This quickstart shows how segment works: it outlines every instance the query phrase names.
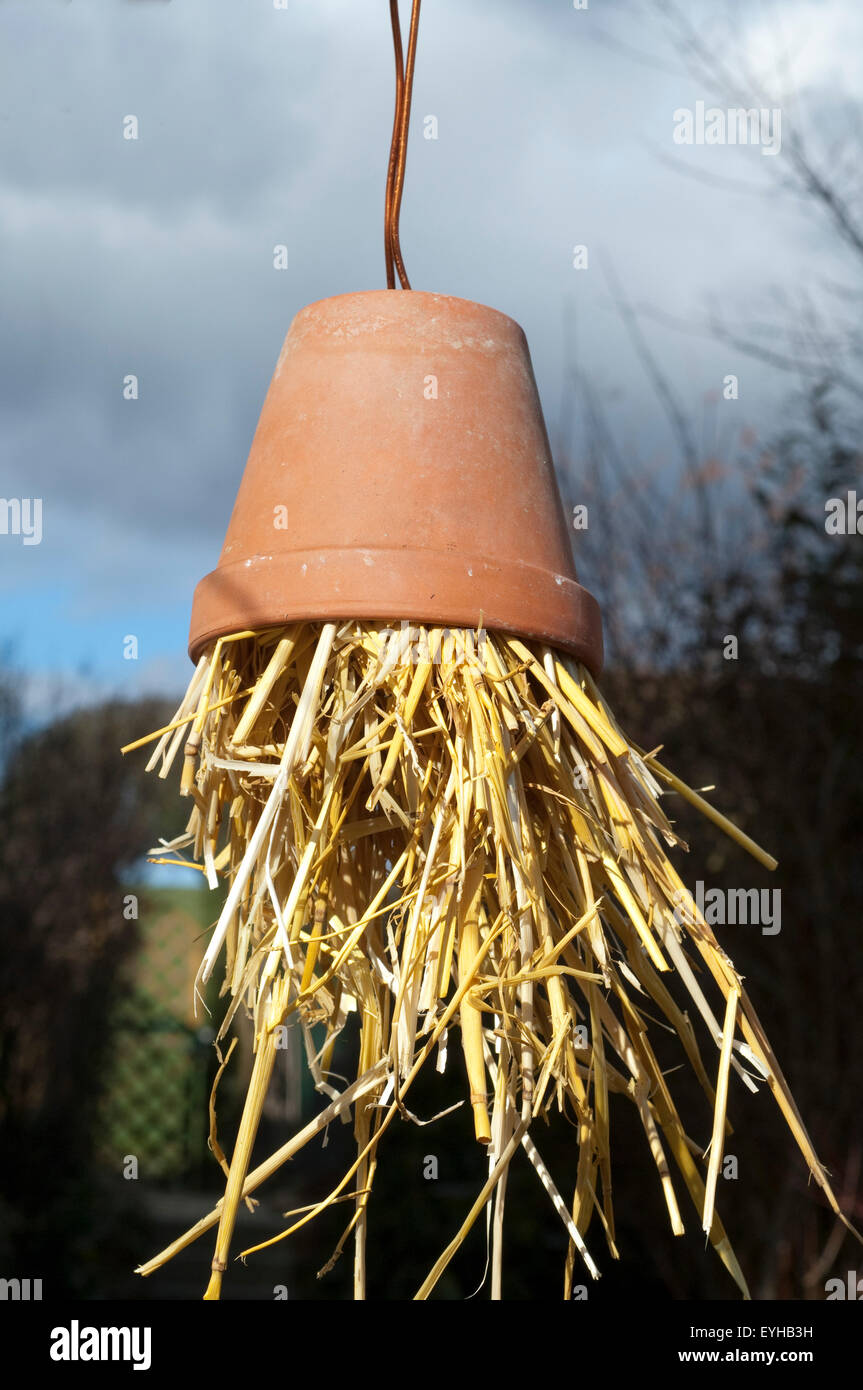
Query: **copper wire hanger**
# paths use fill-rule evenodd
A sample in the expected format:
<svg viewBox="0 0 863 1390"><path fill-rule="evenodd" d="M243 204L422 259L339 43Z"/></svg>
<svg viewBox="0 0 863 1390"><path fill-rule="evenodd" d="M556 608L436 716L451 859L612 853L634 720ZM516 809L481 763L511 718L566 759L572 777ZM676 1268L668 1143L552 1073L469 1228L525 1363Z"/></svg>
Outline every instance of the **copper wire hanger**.
<svg viewBox="0 0 863 1390"><path fill-rule="evenodd" d="M385 207L385 253L388 289L395 289L395 273L397 270L402 290L411 288L404 265L399 240L399 218L403 191L410 115L421 0L413 0L407 50L406 64L403 55L398 0L389 0L396 70L396 95L393 128L389 159Z"/></svg>

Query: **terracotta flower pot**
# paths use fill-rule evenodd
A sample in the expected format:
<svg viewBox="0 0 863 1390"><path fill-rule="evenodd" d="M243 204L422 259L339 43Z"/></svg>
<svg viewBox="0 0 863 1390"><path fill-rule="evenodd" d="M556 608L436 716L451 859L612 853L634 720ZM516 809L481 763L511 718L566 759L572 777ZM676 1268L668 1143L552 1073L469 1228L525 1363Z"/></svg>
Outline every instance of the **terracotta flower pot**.
<svg viewBox="0 0 863 1390"><path fill-rule="evenodd" d="M343 295L310 304L292 322L264 404L218 566L200 582L195 593L189 642L193 659L218 635L293 621L359 618L396 624L403 620L453 627L502 629L547 641L571 652L597 674L602 662L601 618L596 600L578 583L525 336L517 323L496 310L465 300L422 292L384 290Z"/></svg>

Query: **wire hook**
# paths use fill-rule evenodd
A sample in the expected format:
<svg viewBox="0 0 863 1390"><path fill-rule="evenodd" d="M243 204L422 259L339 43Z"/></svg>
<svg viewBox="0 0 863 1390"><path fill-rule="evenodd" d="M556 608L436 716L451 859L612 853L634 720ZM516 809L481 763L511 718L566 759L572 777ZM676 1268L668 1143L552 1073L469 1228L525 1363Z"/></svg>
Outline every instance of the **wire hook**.
<svg viewBox="0 0 863 1390"><path fill-rule="evenodd" d="M396 95L393 128L389 159L385 205L385 254L388 288L394 289L396 271L403 289L411 289L405 268L399 241L399 221L404 182L408 136L421 0L413 0L406 60L403 53L398 0L389 0L396 70Z"/></svg>

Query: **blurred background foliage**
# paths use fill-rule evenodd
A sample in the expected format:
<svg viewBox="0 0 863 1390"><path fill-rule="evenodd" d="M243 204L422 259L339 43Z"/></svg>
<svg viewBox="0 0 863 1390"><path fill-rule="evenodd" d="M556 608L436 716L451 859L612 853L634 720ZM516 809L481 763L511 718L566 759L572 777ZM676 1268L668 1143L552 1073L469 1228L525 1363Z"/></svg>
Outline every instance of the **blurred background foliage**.
<svg viewBox="0 0 863 1390"><path fill-rule="evenodd" d="M637 506L607 454L591 474L590 526L578 551L580 571L612 617L611 660L602 684L625 730L642 748L663 745L669 762L779 858L778 872L769 875L671 795L667 803L691 852L682 869L690 886L781 888L783 926L775 937L749 925L725 928L726 949L744 975L819 1153L850 1218L862 1222L860 1097L850 1079L863 1073L863 967L858 943L863 895L860 717L863 689L863 548L857 535L827 535L823 501L855 487L862 462L833 420L827 383L800 402L800 424L754 456L750 444L734 460L701 460L680 491L686 507ZM0 788L0 1099L3 1267L44 1280L52 1293L96 1297L196 1297L211 1253L208 1237L146 1283L131 1271L214 1203L223 1178L207 1146L207 1097L216 1067L211 1024L219 1013L192 1015L192 982L203 936L219 909L206 890L131 884L143 850L181 830L186 813L173 781L143 774L144 753L119 757L120 744L167 721L172 707L157 701L86 708L35 731L24 727L11 671L0 684L4 752ZM756 1297L822 1298L825 1279L860 1264L858 1254L815 1190L767 1090L754 1097L737 1087L729 1105L739 1177L720 1184L720 1209ZM370 1224L370 1296L410 1297L444 1240L454 1232L483 1180L483 1160L461 1109L432 1126L399 1125L382 1152ZM597 1229L590 1243L604 1276L588 1297L729 1298L734 1289L702 1241L694 1211L685 1238L673 1238L640 1126L623 1098L615 1098L613 1152L620 1263L609 1260ZM338 1208L295 1238L235 1267L227 1297L269 1297L283 1283L292 1297L349 1297L350 1252L319 1282L347 1216ZM551 1300L561 1296L565 1235L526 1161L516 1166L508 1201L508 1297ZM284 1225L280 1213L316 1199L338 1177L351 1149L351 1127L335 1125L263 1191L261 1208L240 1223L244 1244L274 1234ZM295 1046L277 1083L258 1149L262 1157L319 1107ZM220 1086L219 1136L228 1153L251 1044L243 1024L240 1042ZM484 1233L478 1228L439 1286L440 1296L465 1297L481 1284L485 1260ZM431 1073L416 1093L415 1112L426 1119L463 1097L458 1048L445 1078ZM575 1172L575 1132L563 1121L539 1136L541 1150L563 1191ZM671 1077L691 1133L707 1143L710 1118L685 1069ZM608 575L618 560L638 605L614 609ZM348 1073L353 1043L349 1029L333 1064ZM733 479L751 482L741 507ZM138 1160L138 1178L123 1176L130 1155ZM437 1179L423 1177L429 1155L437 1160ZM729 635L737 638L737 658L726 659ZM575 460L564 478L589 472Z"/></svg>

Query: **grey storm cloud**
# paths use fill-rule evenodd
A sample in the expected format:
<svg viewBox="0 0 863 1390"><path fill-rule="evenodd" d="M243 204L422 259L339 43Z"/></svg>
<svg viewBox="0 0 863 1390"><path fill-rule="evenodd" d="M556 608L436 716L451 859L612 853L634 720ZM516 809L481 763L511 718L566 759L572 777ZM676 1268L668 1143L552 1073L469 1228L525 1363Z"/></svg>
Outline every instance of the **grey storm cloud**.
<svg viewBox="0 0 863 1390"><path fill-rule="evenodd" d="M0 8L0 241L4 271L0 349L0 480L6 493L43 495L60 532L56 560L99 589L134 553L138 576L127 575L128 591L174 592L215 560L270 375L293 313L312 299L383 285L382 201L394 96L387 4L291 0L286 10L228 0L135 0L35 5L8 0ZM712 296L745 306L818 256L823 230L767 195L771 182L757 151L714 151L716 172L746 180L765 195L726 194L673 168L655 152L703 166L703 153L674 148L672 112L708 94L668 53L659 9L649 4L481 3L429 0L423 8L401 240L413 285L488 302L518 318L527 332L552 433L566 392L567 342L614 410L624 440L647 452L663 448L665 422L609 296L602 258L614 267L629 297L685 318ZM656 328L654 345L686 408L694 410L730 367L726 348ZM747 422L766 428L780 391L765 367L747 364ZM723 16L745 36L752 11L731 3ZM828 77L807 73L810 104L827 99ZM590 247L590 272L572 269L575 243ZM139 378L139 400L124 401L121 383L128 372ZM439 139L423 140L422 119L431 112L438 118ZM289 246L288 271L272 268L276 243ZM139 119L139 139L123 140L126 115ZM715 6L692 7L715 23Z"/></svg>

